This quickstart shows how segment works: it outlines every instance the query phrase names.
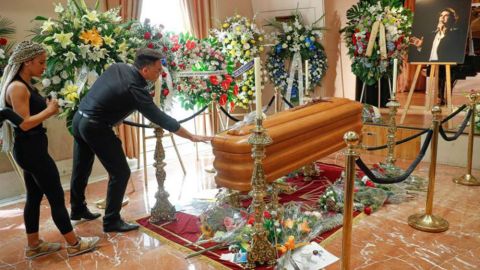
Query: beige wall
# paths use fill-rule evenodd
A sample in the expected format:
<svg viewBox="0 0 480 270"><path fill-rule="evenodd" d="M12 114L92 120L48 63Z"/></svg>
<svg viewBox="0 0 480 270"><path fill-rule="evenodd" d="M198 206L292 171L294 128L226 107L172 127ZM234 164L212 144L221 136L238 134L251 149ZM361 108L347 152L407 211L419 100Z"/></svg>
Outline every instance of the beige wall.
<svg viewBox="0 0 480 270"><path fill-rule="evenodd" d="M325 3L325 24L328 29L325 33L325 38L323 44L325 46L329 67L322 83L326 96L336 96L354 99L355 97L355 77L351 71L350 67L351 63L350 59L347 54L347 50L343 41L343 38L339 32L340 29L346 25L346 12L350 7L358 2L357 0L344 0L340 1L326 0Z"/></svg>

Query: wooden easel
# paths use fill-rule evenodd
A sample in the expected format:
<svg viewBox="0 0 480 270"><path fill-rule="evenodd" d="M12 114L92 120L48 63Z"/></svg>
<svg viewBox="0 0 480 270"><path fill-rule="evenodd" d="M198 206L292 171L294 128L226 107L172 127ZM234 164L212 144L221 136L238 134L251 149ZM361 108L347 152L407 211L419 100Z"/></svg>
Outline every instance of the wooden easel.
<svg viewBox="0 0 480 270"><path fill-rule="evenodd" d="M452 111L451 71L450 66L457 64L453 62L413 62L409 64L417 65L416 71L409 92L406 103L403 110L400 122L402 125L404 121L410 107L415 110L430 111L435 103L436 98L438 91L446 91L448 114ZM430 78L429 82L427 86L426 93L425 106L410 106L413 94L421 69L423 65L431 65L430 74ZM445 66L446 76L446 89L438 89L439 71L439 66Z"/></svg>

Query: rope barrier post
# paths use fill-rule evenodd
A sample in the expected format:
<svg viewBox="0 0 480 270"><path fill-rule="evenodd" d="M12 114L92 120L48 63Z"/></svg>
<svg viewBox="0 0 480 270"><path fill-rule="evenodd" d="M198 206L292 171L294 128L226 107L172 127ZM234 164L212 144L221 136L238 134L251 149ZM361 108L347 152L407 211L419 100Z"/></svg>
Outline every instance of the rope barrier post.
<svg viewBox="0 0 480 270"><path fill-rule="evenodd" d="M435 181L438 138L438 134L439 130L441 114L441 108L438 106L433 106L432 111L433 116L432 127L433 133L431 143L431 161L429 171L429 179L425 212L424 214L416 214L409 216L408 220L408 224L412 227L418 230L428 232L443 232L449 229L449 225L448 221L438 216L432 214L433 210L433 201Z"/></svg>
<svg viewBox="0 0 480 270"><path fill-rule="evenodd" d="M396 123L396 118L397 111L400 106L400 104L396 99L394 95L386 105L389 109L389 123L387 139L387 146L388 152L387 157L385 162L387 170L396 171L399 169L395 165L395 141L397 128Z"/></svg>
<svg viewBox="0 0 480 270"><path fill-rule="evenodd" d="M355 178L355 161L358 157L357 149L359 141L359 137L357 133L352 131L345 133L343 138L347 145L347 148L344 153L346 158L345 161L346 179L345 183L344 208L342 241L341 270L347 270L351 269L351 249L352 235L353 213L354 180Z"/></svg>
<svg viewBox="0 0 480 270"><path fill-rule="evenodd" d="M166 173L164 168L167 164L164 162L165 156L165 151L162 143L162 139L164 135L164 130L158 126L152 124L154 127L154 131L156 138L156 142L154 158L155 162L154 164L156 171L156 178L158 186L157 191L155 195L156 200L155 204L151 210L151 216L148 221L155 224L165 221L170 221L175 220L175 207L168 201L169 193L164 189L164 184L166 177Z"/></svg>
<svg viewBox="0 0 480 270"><path fill-rule="evenodd" d="M470 103L471 116L470 114L470 126L468 142L467 163L467 173L459 177L453 179L454 182L458 184L470 186L480 186L480 180L476 178L472 175L472 169L473 151L474 139L475 125L476 105L480 99L480 95L475 93L471 93L467 96Z"/></svg>

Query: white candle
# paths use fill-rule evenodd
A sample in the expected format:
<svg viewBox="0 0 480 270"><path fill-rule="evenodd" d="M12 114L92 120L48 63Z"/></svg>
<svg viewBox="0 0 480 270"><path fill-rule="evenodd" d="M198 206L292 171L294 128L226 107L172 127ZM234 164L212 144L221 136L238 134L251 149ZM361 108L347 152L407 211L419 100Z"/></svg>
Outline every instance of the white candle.
<svg viewBox="0 0 480 270"><path fill-rule="evenodd" d="M160 100L162 82L162 78L160 77L159 79L155 81L154 88L154 97L153 99L156 106L159 107L161 103Z"/></svg>
<svg viewBox="0 0 480 270"><path fill-rule="evenodd" d="M393 67L393 80L392 78L393 87L391 95L391 99L392 98L394 99L396 95L397 81L397 71L398 59L395 58L394 60Z"/></svg>
<svg viewBox="0 0 480 270"><path fill-rule="evenodd" d="M308 60L305 60L305 93L308 93L309 89L309 64Z"/></svg>
<svg viewBox="0 0 480 270"><path fill-rule="evenodd" d="M261 58L258 57L254 58L254 63L255 81L256 101L256 118L261 120L262 116L262 102L261 83L261 74L260 59Z"/></svg>

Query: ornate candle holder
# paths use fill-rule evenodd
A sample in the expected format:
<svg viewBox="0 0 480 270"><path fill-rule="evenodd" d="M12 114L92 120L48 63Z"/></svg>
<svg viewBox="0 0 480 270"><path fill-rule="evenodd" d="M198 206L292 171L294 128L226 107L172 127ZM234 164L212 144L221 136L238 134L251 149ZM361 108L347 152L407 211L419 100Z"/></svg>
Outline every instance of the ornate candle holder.
<svg viewBox="0 0 480 270"><path fill-rule="evenodd" d="M247 254L247 262L246 266L249 270L255 268L257 263L262 264L274 265L276 262L276 254L274 246L267 240L267 233L263 226L263 215L265 208L266 184L262 161L265 156L265 146L271 144L272 140L265 131L262 125L262 118L256 118L256 127L252 130L252 134L247 141L252 145L252 156L254 160L254 165L251 182L253 199L252 204L255 220L253 230L253 234L251 242L250 249Z"/></svg>
<svg viewBox="0 0 480 270"><path fill-rule="evenodd" d="M151 216L149 220L151 223L156 224L160 223L164 221L168 221L175 220L175 207L168 201L169 193L164 189L164 184L166 177L166 173L164 169L166 165L164 161L165 157L165 153L162 142L164 131L163 129L155 125L153 126L155 127L154 131L156 138L156 144L154 158L155 162L154 165L156 169L156 178L158 186L158 189L155 195L156 200L155 204L151 210Z"/></svg>

